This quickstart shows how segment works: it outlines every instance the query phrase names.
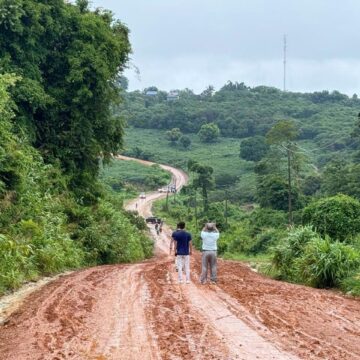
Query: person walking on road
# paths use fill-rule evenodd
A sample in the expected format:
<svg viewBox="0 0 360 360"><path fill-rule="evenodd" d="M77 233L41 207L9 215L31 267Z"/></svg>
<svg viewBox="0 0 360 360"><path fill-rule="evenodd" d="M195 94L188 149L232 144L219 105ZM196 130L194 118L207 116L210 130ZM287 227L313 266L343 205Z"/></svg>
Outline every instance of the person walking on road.
<svg viewBox="0 0 360 360"><path fill-rule="evenodd" d="M179 222L177 225L177 230L172 233L172 240L170 244L170 255L172 252L173 243L175 243L175 253L177 254L176 258L177 262L178 276L178 282L181 283L183 282L182 275L183 277L183 265L185 268L186 283L190 283L190 256L192 253L192 238L190 233L185 230L185 222Z"/></svg>
<svg viewBox="0 0 360 360"><path fill-rule="evenodd" d="M210 264L210 279L212 283L217 283L217 242L219 238L219 232L216 227L215 223L207 223L201 232L202 246L202 269L200 279L201 284L205 284L207 280L207 275L209 266Z"/></svg>

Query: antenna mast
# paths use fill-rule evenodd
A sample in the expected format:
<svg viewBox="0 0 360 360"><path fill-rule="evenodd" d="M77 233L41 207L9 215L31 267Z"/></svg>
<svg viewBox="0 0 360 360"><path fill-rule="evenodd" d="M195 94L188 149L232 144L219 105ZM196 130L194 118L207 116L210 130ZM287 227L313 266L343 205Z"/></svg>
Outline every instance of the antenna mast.
<svg viewBox="0 0 360 360"><path fill-rule="evenodd" d="M284 53L283 64L283 90L285 93L286 89L286 59L287 43L286 34L284 34L283 41L283 49Z"/></svg>

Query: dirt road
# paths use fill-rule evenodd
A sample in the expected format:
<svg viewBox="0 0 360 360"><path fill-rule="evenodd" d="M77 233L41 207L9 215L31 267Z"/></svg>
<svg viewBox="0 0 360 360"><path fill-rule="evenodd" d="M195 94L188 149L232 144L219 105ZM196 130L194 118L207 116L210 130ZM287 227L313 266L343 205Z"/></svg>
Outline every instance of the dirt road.
<svg viewBox="0 0 360 360"><path fill-rule="evenodd" d="M332 292L274 281L257 274L241 263L226 261L219 261L219 285L199 285L197 281L200 267L200 254L196 253L192 258L192 284L178 284L172 258L168 254L170 231L166 226L161 236L156 236L154 229L149 229L156 240L156 255L154 259L138 264L95 267L72 273L50 282L28 296L16 312L12 313L0 328L0 359L33 360L76 359L113 360L182 359L277 359L360 359L360 301L342 296ZM152 202L164 194L148 194L144 201L136 200L129 203L127 208L134 208L136 201L138 210L143 216L149 216ZM178 185L185 184L186 178L182 172L167 167L176 176Z"/></svg>

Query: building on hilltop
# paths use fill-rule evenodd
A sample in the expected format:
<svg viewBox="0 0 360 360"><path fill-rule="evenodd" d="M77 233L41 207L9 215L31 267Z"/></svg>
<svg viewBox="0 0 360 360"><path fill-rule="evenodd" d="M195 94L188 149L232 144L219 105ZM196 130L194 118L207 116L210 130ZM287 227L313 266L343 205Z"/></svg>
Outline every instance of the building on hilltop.
<svg viewBox="0 0 360 360"><path fill-rule="evenodd" d="M174 101L179 99L179 92L176 90L172 90L168 93L167 97L167 101Z"/></svg>
<svg viewBox="0 0 360 360"><path fill-rule="evenodd" d="M156 90L147 90L145 94L147 96L148 96L152 97L157 95L158 93L158 91Z"/></svg>

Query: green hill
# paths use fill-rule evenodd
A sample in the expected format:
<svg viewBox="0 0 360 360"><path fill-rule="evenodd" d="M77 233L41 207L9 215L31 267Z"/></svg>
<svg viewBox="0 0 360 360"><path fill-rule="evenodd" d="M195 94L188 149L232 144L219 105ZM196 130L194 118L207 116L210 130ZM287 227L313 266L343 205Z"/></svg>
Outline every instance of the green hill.
<svg viewBox="0 0 360 360"><path fill-rule="evenodd" d="M216 92L209 88L198 96L188 89L180 91L178 100L168 101L166 93L159 90L155 96L146 96L147 89L142 92L129 92L125 94L125 101L120 111L127 119L129 125L136 128L156 129L169 130L173 128L178 128L185 134L197 134L203 124L214 123L219 127L221 136L240 139L259 135L264 136L275 123L280 120L293 120L297 125L300 131L298 139L306 144L305 148L316 153L317 164L322 165L329 160L331 152L344 150L346 152L357 147L358 142L351 138L351 134L360 109L360 101L355 94L352 98L335 91L331 93L326 91L310 93L283 92L275 88L260 86L252 88L243 84L229 82Z"/></svg>

